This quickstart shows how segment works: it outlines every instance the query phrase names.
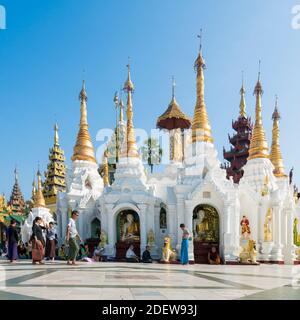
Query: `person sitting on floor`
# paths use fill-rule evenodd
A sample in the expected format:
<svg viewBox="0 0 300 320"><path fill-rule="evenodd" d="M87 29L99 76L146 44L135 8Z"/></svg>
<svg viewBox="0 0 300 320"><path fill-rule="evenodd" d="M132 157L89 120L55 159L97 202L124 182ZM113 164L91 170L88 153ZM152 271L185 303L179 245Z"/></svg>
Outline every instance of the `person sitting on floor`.
<svg viewBox="0 0 300 320"><path fill-rule="evenodd" d="M145 263L152 263L152 259L150 251L150 246L147 245L145 251L143 253L142 258L142 262Z"/></svg>
<svg viewBox="0 0 300 320"><path fill-rule="evenodd" d="M99 244L97 247L95 246L93 255L93 259L97 262L101 261L102 259L103 254L105 249Z"/></svg>
<svg viewBox="0 0 300 320"><path fill-rule="evenodd" d="M126 258L127 262L139 262L139 258L138 257L135 253L134 250L134 246L132 245L131 244L126 253Z"/></svg>
<svg viewBox="0 0 300 320"><path fill-rule="evenodd" d="M219 255L216 249L217 248L213 246L209 252L208 253L208 260L209 264L213 264L217 265L221 264L221 260Z"/></svg>

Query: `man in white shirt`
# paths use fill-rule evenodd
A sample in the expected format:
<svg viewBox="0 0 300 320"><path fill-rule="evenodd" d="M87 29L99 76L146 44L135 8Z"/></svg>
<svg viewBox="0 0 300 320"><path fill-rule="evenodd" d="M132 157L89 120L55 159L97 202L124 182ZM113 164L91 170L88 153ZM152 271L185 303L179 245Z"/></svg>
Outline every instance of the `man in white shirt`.
<svg viewBox="0 0 300 320"><path fill-rule="evenodd" d="M68 261L67 264L71 265L69 264L75 265L76 263L76 258L79 251L79 247L76 240L77 236L80 240L80 242L82 242L81 238L77 230L76 225L76 219L77 221L79 215L78 211L74 210L73 210L71 214L71 217L68 224L67 229L66 235L66 239L69 245Z"/></svg>

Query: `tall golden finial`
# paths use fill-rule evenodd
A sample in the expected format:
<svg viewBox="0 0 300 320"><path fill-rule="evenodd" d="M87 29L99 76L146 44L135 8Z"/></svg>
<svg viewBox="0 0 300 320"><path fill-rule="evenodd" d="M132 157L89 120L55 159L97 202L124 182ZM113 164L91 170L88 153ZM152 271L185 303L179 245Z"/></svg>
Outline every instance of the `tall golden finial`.
<svg viewBox="0 0 300 320"><path fill-rule="evenodd" d="M240 117L242 117L246 118L246 108L245 97L244 80L244 75L242 71L242 86L240 90L241 99L240 102Z"/></svg>
<svg viewBox="0 0 300 320"><path fill-rule="evenodd" d="M134 86L131 80L130 71L130 66L129 62L127 66L128 70L128 76L126 81L124 85L124 89L127 93L127 108L126 112L127 118L127 151L126 153L127 157L139 157L139 156L136 143L133 122L133 112L132 97L132 93L134 90Z"/></svg>
<svg viewBox="0 0 300 320"><path fill-rule="evenodd" d="M88 129L87 114L87 108L86 104L87 100L87 96L85 86L85 81L83 80L82 88L79 95L80 103L81 103L80 112L81 113L80 120L79 130L78 132L76 144L74 148L74 152L72 157L72 161L79 160L94 162L96 163L94 152L94 148L90 136Z"/></svg>
<svg viewBox="0 0 300 320"><path fill-rule="evenodd" d="M37 173L38 182L38 186L35 197L34 202L34 206L32 207L36 208L45 207L45 201L42 190L42 187L41 174L39 169Z"/></svg>
<svg viewBox="0 0 300 320"><path fill-rule="evenodd" d="M55 146L59 146L59 137L58 133L59 127L58 129L58 124L56 123L54 127L54 144Z"/></svg>
<svg viewBox="0 0 300 320"><path fill-rule="evenodd" d="M272 117L273 122L272 137L272 142L270 155L270 159L272 163L274 166L274 170L273 172L276 177L286 177L285 171L284 170L284 166L281 152L279 140L279 126L280 114L278 110L278 98L276 95L275 106L274 111Z"/></svg>
<svg viewBox="0 0 300 320"><path fill-rule="evenodd" d="M258 80L254 90L254 94L256 97L256 118L255 123L252 134L249 151L249 155L248 160L256 158L269 158L269 153L267 141L265 132L262 121L262 117L261 110L262 112L261 98L263 91L262 86L260 80L260 60L259 62L259 67Z"/></svg>
<svg viewBox="0 0 300 320"><path fill-rule="evenodd" d="M202 141L207 142L213 142L210 125L207 113L206 108L204 97L204 73L203 71L205 67L205 62L202 56L202 28L199 36L198 34L198 38L200 38L200 44L199 53L194 66L197 73L197 97L193 120L192 125L192 142Z"/></svg>
<svg viewBox="0 0 300 320"><path fill-rule="evenodd" d="M109 176L108 159L108 152L109 151L105 150L104 155L104 161L103 165L104 167L103 178L103 182L105 187L108 186L109 186Z"/></svg>

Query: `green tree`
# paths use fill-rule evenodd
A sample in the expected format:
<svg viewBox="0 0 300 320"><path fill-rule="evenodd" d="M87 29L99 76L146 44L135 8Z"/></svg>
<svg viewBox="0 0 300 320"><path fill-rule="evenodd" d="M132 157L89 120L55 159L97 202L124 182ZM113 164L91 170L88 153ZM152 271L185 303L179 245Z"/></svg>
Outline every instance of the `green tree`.
<svg viewBox="0 0 300 320"><path fill-rule="evenodd" d="M158 165L161 163L163 151L160 147L158 140L153 138L148 138L144 143L144 145L140 148L140 152L142 155L143 161L147 162L150 168L151 172L152 174L154 165Z"/></svg>

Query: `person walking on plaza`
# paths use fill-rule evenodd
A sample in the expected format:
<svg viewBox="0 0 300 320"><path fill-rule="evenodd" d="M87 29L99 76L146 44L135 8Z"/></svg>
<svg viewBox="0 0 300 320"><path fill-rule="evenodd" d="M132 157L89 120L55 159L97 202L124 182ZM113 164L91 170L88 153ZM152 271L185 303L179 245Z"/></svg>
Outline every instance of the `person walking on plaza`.
<svg viewBox="0 0 300 320"><path fill-rule="evenodd" d="M11 263L15 263L18 258L18 250L17 252L19 238L18 233L16 227L16 220L12 219L10 223L10 225L7 230L8 250L8 259L9 259Z"/></svg>
<svg viewBox="0 0 300 320"><path fill-rule="evenodd" d="M185 224L181 223L180 226L181 229L183 233L182 234L181 250L181 254L180 259L182 265L184 265L188 264L189 260L188 259L188 244L190 237L190 233L188 229L186 228Z"/></svg>
<svg viewBox="0 0 300 320"><path fill-rule="evenodd" d="M68 261L67 264L77 265L76 264L76 259L79 249L76 239L79 238L81 243L82 242L83 242L77 230L76 225L76 219L77 221L79 215L78 211L74 210L73 210L71 214L71 217L68 224L67 229L66 236L66 240L69 245L68 257Z"/></svg>
<svg viewBox="0 0 300 320"><path fill-rule="evenodd" d="M51 261L54 261L55 256L56 256L55 252L56 250L57 236L56 231L54 227L54 223L52 222L50 222L46 232L46 252L45 256Z"/></svg>
<svg viewBox="0 0 300 320"><path fill-rule="evenodd" d="M46 226L43 226L43 221L41 217L36 217L34 220L32 230L32 238L31 236L32 244L32 263L35 264L39 263L40 264L44 264L44 262L43 262L45 250L44 251L45 245L45 241L43 233L43 230L46 230Z"/></svg>

